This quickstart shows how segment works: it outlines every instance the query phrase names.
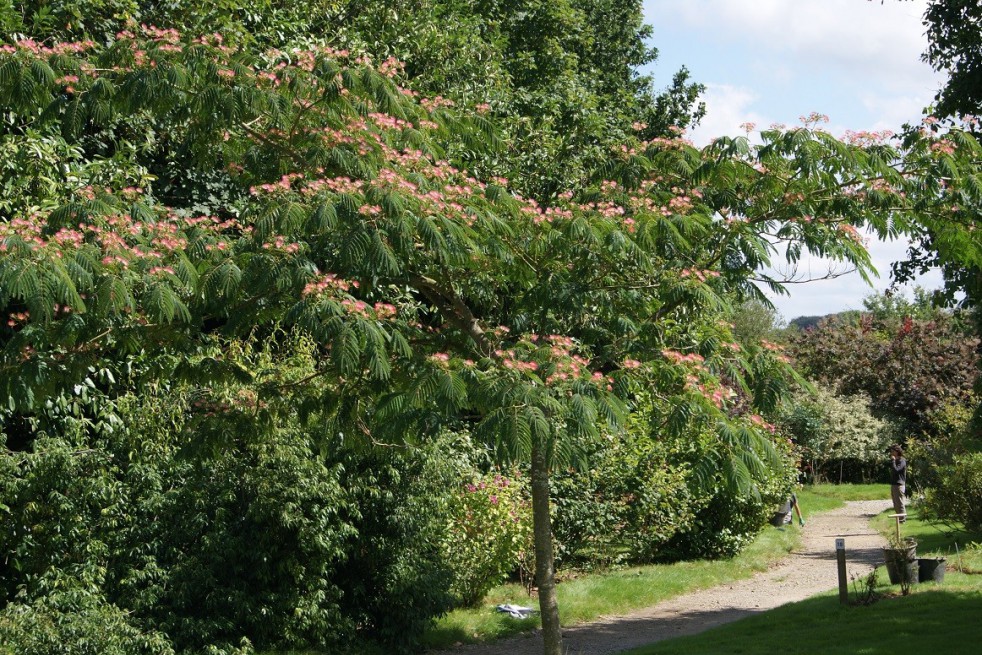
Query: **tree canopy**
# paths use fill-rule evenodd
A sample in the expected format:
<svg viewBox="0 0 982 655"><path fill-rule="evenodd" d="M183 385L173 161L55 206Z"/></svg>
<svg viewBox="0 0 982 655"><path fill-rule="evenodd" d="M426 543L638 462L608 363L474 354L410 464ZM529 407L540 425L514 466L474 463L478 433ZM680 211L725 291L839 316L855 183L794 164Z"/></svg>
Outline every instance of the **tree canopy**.
<svg viewBox="0 0 982 655"><path fill-rule="evenodd" d="M945 72L948 76L947 84L938 93L935 112L942 117L977 114L982 104L982 35L982 4L976 0L932 0L928 5L924 17L929 45L923 57L935 70Z"/></svg>

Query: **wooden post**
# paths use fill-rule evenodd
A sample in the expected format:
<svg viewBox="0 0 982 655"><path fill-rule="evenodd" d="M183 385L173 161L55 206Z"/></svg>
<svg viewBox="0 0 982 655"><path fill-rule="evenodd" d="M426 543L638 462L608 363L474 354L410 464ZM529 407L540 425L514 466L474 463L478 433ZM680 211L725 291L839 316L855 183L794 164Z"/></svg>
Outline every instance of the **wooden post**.
<svg viewBox="0 0 982 655"><path fill-rule="evenodd" d="M901 543L900 536L900 532L901 518L906 517L906 514L891 514L890 517L895 518L896 526L896 536L897 544L900 545Z"/></svg>
<svg viewBox="0 0 982 655"><path fill-rule="evenodd" d="M841 604L848 604L848 589L846 571L845 538L836 538L835 543L838 574L839 594L839 599Z"/></svg>

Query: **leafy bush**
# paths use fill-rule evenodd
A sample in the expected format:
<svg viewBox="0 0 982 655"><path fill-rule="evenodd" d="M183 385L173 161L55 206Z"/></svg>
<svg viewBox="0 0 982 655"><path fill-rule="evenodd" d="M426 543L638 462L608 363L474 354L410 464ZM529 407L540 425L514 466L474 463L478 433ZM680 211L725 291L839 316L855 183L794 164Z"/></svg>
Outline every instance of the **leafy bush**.
<svg viewBox="0 0 982 655"><path fill-rule="evenodd" d="M939 409L949 404L973 404L972 386L977 372L977 338L966 336L958 315L934 313L931 320L919 320L908 317L885 321L867 313L854 322L827 320L817 328L799 333L793 337L791 350L796 364L807 377L818 381L842 395L869 394L871 411L880 416L889 416L899 421L915 435L939 435L942 427L935 422Z"/></svg>
<svg viewBox="0 0 982 655"><path fill-rule="evenodd" d="M460 604L466 606L476 605L491 588L505 580L508 575L516 571L523 562L532 558L532 524L528 491L517 476L508 477L496 472L487 474L463 486L458 492L451 512L449 525L442 547L444 555L455 575L451 589Z"/></svg>
<svg viewBox="0 0 982 655"><path fill-rule="evenodd" d="M707 505L697 512L693 521L665 546L664 553L665 558L675 560L728 558L737 554L752 541L759 532L766 519L771 515L779 497L772 495L756 498L745 497L721 486L714 492Z"/></svg>
<svg viewBox="0 0 982 655"><path fill-rule="evenodd" d="M694 474L689 483L698 498L693 519L684 526L663 549L665 559L677 560L726 558L735 555L752 541L772 514L776 506L786 500L797 478L797 469L790 451L790 444L777 433L769 433L774 427L759 421L773 447L777 461L757 462L744 460L747 478L743 485L733 474L728 475L725 466L713 467L710 479ZM700 434L694 439L679 441L677 456L698 466L705 461L705 452L715 437L707 434Z"/></svg>
<svg viewBox="0 0 982 655"><path fill-rule="evenodd" d="M243 636L257 644L291 647L336 643L340 634L350 633L354 625L341 609L344 592L333 579L334 569L345 559L357 531L338 467L315 458L308 435L280 430L261 443L246 444L203 460L172 462L167 481L177 486L171 490L138 499L142 510L152 503L156 516L151 526L130 525L133 544L142 532L151 548L145 562L130 562L114 568L118 592L138 614L149 617L183 647L198 648L217 643L236 643Z"/></svg>
<svg viewBox="0 0 982 655"><path fill-rule="evenodd" d="M927 490L923 505L923 511L926 516L944 522L962 522L969 531L982 530L982 505L977 500L982 497L982 453L973 453L957 457L952 465L937 467L937 480L935 486Z"/></svg>
<svg viewBox="0 0 982 655"><path fill-rule="evenodd" d="M783 452L783 466L756 472L754 490L743 489L725 483L721 476L717 475L710 486L703 484L698 486L700 494L695 517L664 547L664 558L676 560L729 558L737 554L752 541L773 513L776 506L787 499L797 476L797 470L788 452Z"/></svg>
<svg viewBox="0 0 982 655"><path fill-rule="evenodd" d="M360 637L381 642L388 652L416 653L418 640L434 619L453 607L453 598L450 592L453 574L441 548L449 519L453 496L461 480L473 474L469 459L453 448L449 440L443 439L418 448L341 452L340 462L346 473L343 480L351 502L357 509L355 520L359 535L350 545L347 558L337 569L332 579L344 592L344 611Z"/></svg>
<svg viewBox="0 0 982 655"><path fill-rule="evenodd" d="M245 640L263 648L333 647L362 637L383 642L390 651L409 652L428 623L451 606L451 571L442 551L455 489L475 472L467 451L441 440L424 448L363 450L332 442L320 443L287 415L260 436L237 425L235 409L217 413L212 400L202 406L201 393L174 389L160 395L124 396L115 403L119 416L111 431L92 431L88 420L58 418L67 438L35 437L31 451L0 450L0 509L4 514L0 544L11 565L0 565L0 591L12 609L7 619L10 632L55 615L66 604L58 589L44 586L44 580L81 576L94 598L65 629L129 636L116 622L114 612L152 631L166 632L176 652L229 651Z"/></svg>
<svg viewBox="0 0 982 655"><path fill-rule="evenodd" d="M173 655L174 651L165 635L157 631L143 631L133 623L128 613L111 604L102 596L81 581L63 576L56 576L56 580L50 577L46 582L56 589L31 601L21 600L8 604L0 613L0 655L48 655L55 653L70 655Z"/></svg>
<svg viewBox="0 0 982 655"><path fill-rule="evenodd" d="M693 520L699 499L687 485L687 467L669 465L670 440L651 440L647 436L626 434L622 439L605 442L589 456L589 471L570 470L556 475L553 484L555 511L553 528L557 544L557 557L564 566L603 567L625 563L649 563L662 556L661 549L676 533Z"/></svg>
<svg viewBox="0 0 982 655"><path fill-rule="evenodd" d="M121 398L119 409L132 429L116 429L110 434L90 436L83 448L64 439L35 439L32 453L7 453L0 481L10 520L0 537L0 545L15 565L0 572L0 586L9 600L17 593L41 600L46 592L37 585L49 576L81 569L92 572L90 584L104 593L108 601L171 636L176 648L199 650L213 644L237 644L243 637L258 644L293 646L330 643L352 628L340 611L341 590L332 582L333 567L345 557L356 533L338 468L318 460L308 434L287 429L272 431L261 440L239 441L206 457L183 453L203 436L190 430L191 407L186 396L174 392L163 397Z"/></svg>
<svg viewBox="0 0 982 655"><path fill-rule="evenodd" d="M974 404L977 408L979 403L965 404L953 404L945 405L932 414L932 421L940 427L936 434L909 440L906 445L906 457L916 471L915 485L919 488L930 487L940 483L940 475L944 466L952 465L956 458L974 452L982 452L982 436L972 424ZM930 465L919 466L922 462Z"/></svg>
<svg viewBox="0 0 982 655"><path fill-rule="evenodd" d="M800 390L782 410L778 421L786 432L796 438L803 458L816 478L844 482L867 482L885 475L885 452L889 445L897 440L897 428L889 421L875 417L871 412L869 398L863 394L839 396L818 384L813 395Z"/></svg>

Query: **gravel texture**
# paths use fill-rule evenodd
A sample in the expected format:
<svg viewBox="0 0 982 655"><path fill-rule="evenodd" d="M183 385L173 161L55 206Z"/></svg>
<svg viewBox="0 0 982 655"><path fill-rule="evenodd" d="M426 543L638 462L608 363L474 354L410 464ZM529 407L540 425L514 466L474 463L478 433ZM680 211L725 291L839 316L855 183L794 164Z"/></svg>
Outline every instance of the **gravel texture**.
<svg viewBox="0 0 982 655"><path fill-rule="evenodd" d="M744 580L684 595L624 616L604 616L595 621L563 629L564 649L568 655L599 655L618 652L662 640L692 634L791 602L802 600L816 594L837 588L838 582L834 539L844 538L847 557L847 577L863 576L883 560L882 549L886 541L869 526L869 519L891 506L889 501L850 501L841 508L812 516L805 511L806 525L802 530L802 546L769 570ZM463 645L449 651L433 652L429 655L540 655L542 651L541 630L531 634L480 645Z"/></svg>

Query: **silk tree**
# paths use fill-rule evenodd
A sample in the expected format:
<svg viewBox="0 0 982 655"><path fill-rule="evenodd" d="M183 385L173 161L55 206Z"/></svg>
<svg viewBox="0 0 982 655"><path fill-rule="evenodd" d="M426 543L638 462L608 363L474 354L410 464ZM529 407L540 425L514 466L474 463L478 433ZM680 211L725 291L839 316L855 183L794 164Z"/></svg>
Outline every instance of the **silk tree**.
<svg viewBox="0 0 982 655"><path fill-rule="evenodd" d="M336 429L376 444L408 441L446 425L467 425L491 444L501 459L531 466L539 598L548 655L562 653L549 521L549 471L576 462L582 444L603 434L615 438L639 391L651 392L663 409L661 430L712 432L717 445L697 469L705 480L719 477L750 495L766 467L779 465L772 434L759 414L773 406L792 370L776 348L744 354L723 322L731 302L760 294L753 281L785 242L793 259L806 250L849 262L868 276L872 265L857 229L867 225L885 236L897 235L925 216L939 221L954 209L937 190L974 174L979 147L967 133L926 134L901 149L880 135L859 135L844 143L821 131L814 117L800 128L764 131L761 145L724 137L701 151L680 137L629 140L611 151L603 171L545 205L515 195L510 179L486 179L454 162L458 153L493 157L497 133L482 109L455 108L440 98L420 98L400 87L398 61L378 63L325 47L260 54L224 46L219 38L143 28L119 34L114 44L17 42L0 50L0 90L8 117L2 141L16 151L53 143L48 172L55 183L40 189L13 175L8 182L22 191L6 205L0 228L0 306L7 320L0 336L0 376L10 412L29 413L48 397L85 384L92 368L137 351L154 360L145 375L164 377L195 368L200 379L228 372L217 359L200 356L212 336L278 328L301 332L318 342L322 360L306 380L285 385L256 382L256 429L275 420L261 400L274 395L317 406ZM158 176L215 175L229 201L221 211L201 216L192 203L155 185ZM977 202L976 185L960 185L968 202Z"/></svg>

